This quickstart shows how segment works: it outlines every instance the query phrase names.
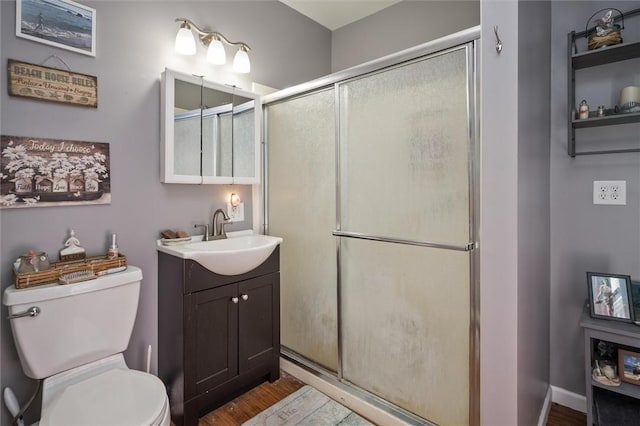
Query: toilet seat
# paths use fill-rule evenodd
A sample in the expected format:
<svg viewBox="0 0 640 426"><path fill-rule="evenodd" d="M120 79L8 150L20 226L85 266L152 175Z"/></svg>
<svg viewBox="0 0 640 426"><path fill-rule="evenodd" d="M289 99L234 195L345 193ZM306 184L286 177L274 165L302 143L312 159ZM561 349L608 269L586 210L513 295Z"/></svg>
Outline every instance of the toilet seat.
<svg viewBox="0 0 640 426"><path fill-rule="evenodd" d="M114 368L103 372L99 374L69 385L43 407L39 426L52 426L56 425L79 426L99 425L106 426L158 425L164 423L164 419L168 419L168 400L164 386L161 380L155 376L140 371L118 368Z"/></svg>

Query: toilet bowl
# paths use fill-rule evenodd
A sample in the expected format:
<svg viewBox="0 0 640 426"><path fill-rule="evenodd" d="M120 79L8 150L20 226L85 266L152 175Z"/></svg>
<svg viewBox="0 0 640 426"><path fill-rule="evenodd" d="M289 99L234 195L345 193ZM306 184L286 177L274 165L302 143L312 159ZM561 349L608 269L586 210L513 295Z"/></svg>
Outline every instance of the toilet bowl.
<svg viewBox="0 0 640 426"><path fill-rule="evenodd" d="M156 376L139 371L128 369L121 354L114 356L55 375L44 380L42 408L39 426L52 426L56 425L77 426L103 425L107 426L130 426L135 425L166 426L170 424L169 404L164 385Z"/></svg>
<svg viewBox="0 0 640 426"><path fill-rule="evenodd" d="M137 310L139 291L142 274L139 268L129 266L126 271L79 283L64 285L53 284L22 289L11 286L4 290L3 302L9 310L12 331L21 365L25 374L33 379L43 379L42 404L39 426L170 426L169 402L164 384L154 375L128 368L121 352L127 348ZM35 306L37 314L21 316L23 312L32 311Z"/></svg>

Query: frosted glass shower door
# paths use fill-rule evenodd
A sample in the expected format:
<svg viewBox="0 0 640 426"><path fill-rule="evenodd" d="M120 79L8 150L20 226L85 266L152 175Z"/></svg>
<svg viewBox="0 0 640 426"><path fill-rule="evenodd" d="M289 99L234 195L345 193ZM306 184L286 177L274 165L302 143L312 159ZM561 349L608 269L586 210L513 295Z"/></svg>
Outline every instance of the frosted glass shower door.
<svg viewBox="0 0 640 426"><path fill-rule="evenodd" d="M339 84L340 227L336 233L340 241L340 268L342 373L344 379L423 418L442 425L469 424L470 330L470 259L471 217L469 84L467 47L463 47L411 63Z"/></svg>
<svg viewBox="0 0 640 426"><path fill-rule="evenodd" d="M338 361L337 336L336 244L332 232L335 227L335 95L332 89L266 106L268 165L268 233L284 238L281 248L281 341L283 346L336 373Z"/></svg>

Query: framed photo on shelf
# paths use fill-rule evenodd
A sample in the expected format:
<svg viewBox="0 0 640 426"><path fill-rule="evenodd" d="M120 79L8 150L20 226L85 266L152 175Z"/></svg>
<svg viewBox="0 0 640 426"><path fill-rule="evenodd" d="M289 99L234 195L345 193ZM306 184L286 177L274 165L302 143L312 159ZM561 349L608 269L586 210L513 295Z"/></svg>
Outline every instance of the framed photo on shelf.
<svg viewBox="0 0 640 426"><path fill-rule="evenodd" d="M634 352L619 348L618 351L618 369L621 380L636 385L640 385L640 353Z"/></svg>
<svg viewBox="0 0 640 426"><path fill-rule="evenodd" d="M96 56L96 10L69 0L16 0L16 36L52 46L91 56Z"/></svg>
<svg viewBox="0 0 640 426"><path fill-rule="evenodd" d="M634 320L634 311L631 302L631 281L630 276L626 275L603 273L587 272L587 277L589 297L590 314L594 318L613 320L632 323Z"/></svg>

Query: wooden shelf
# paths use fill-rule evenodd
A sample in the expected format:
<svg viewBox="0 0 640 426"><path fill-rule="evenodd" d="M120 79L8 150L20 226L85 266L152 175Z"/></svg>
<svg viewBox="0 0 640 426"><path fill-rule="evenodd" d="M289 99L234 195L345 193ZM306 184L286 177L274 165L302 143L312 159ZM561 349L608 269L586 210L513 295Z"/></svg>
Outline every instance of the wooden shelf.
<svg viewBox="0 0 640 426"><path fill-rule="evenodd" d="M600 383L593 379L592 375L595 346L594 348L595 341L603 341L608 342L617 347L640 348L640 327L633 323L627 323L619 321L591 318L588 308L584 308L579 324L584 330L585 354L585 374L587 409L587 424L594 424L596 419L593 409L594 405L594 389L604 389L613 393L628 396L640 401L640 386L625 382L621 382L620 386L608 386ZM619 397L612 395L614 399ZM618 374L622 373L618 370Z"/></svg>
<svg viewBox="0 0 640 426"><path fill-rule="evenodd" d="M594 50L579 53L572 55L572 65L574 69L581 69L605 64L617 62L640 57L640 42L633 43L622 43L618 45L605 47Z"/></svg>
<svg viewBox="0 0 640 426"><path fill-rule="evenodd" d="M634 385L629 383L623 382L618 386L610 386L604 385L592 379L592 386L608 390L609 391L629 396L633 397L640 400L640 386Z"/></svg>
<svg viewBox="0 0 640 426"><path fill-rule="evenodd" d="M582 128L597 127L622 124L635 123L640 122L640 113L628 113L624 114L619 114L601 117L592 117L584 119L572 119L572 127L575 129Z"/></svg>
<svg viewBox="0 0 640 426"><path fill-rule="evenodd" d="M634 339L638 339L638 343L640 343L640 326L633 323L622 322L620 321L592 318L586 308L581 317L580 324L581 327L628 337Z"/></svg>

